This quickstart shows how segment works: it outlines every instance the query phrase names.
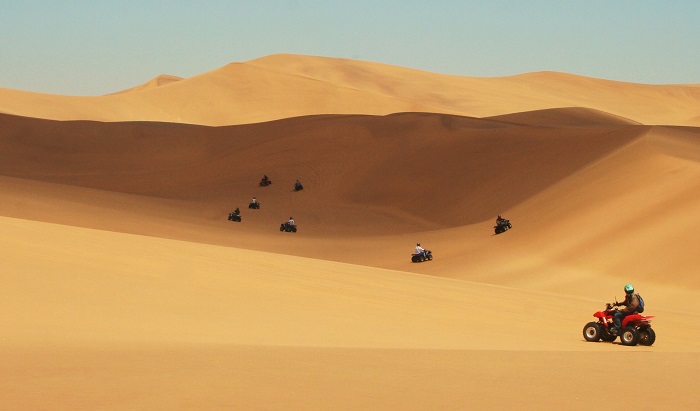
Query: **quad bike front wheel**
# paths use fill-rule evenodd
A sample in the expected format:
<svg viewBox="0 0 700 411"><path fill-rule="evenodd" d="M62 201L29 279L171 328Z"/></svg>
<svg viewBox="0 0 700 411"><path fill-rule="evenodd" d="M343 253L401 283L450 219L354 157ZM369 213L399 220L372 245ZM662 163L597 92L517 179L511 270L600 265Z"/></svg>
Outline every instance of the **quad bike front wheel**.
<svg viewBox="0 0 700 411"><path fill-rule="evenodd" d="M433 257L432 258L432 254L428 254L428 256L426 257L428 261L431 261Z"/></svg>
<svg viewBox="0 0 700 411"><path fill-rule="evenodd" d="M633 327L626 327L621 330L620 339L622 344L628 346L633 346L637 345L640 339L640 333Z"/></svg>
<svg viewBox="0 0 700 411"><path fill-rule="evenodd" d="M586 341L591 342L598 342L601 338L601 329L599 324L595 322L589 322L584 326L583 331L583 335Z"/></svg>
<svg viewBox="0 0 700 411"><path fill-rule="evenodd" d="M649 327L642 330L641 329L639 333L640 337L639 340L639 344L647 346L651 346L655 341L656 336L655 335L655 331L650 327Z"/></svg>

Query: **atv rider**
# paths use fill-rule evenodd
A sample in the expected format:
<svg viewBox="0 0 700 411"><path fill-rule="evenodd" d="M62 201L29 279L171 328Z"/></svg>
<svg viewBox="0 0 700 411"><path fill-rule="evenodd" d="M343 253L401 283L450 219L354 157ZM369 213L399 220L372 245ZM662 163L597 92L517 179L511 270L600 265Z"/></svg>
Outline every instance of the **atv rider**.
<svg viewBox="0 0 700 411"><path fill-rule="evenodd" d="M496 225L499 226L504 222L507 221L506 219L502 218L503 217L499 214L497 217L496 221Z"/></svg>
<svg viewBox="0 0 700 411"><path fill-rule="evenodd" d="M268 176L266 175L264 175L261 181L264 184L268 182Z"/></svg>
<svg viewBox="0 0 700 411"><path fill-rule="evenodd" d="M234 210L233 214L237 216L240 215L240 211L238 207Z"/></svg>
<svg viewBox="0 0 700 411"><path fill-rule="evenodd" d="M624 290L626 294L624 302L617 302L612 306L625 306L625 308L615 311L613 317L613 322L614 326L610 331L615 335L617 334L622 325L622 319L627 316L636 313L639 307L639 300L637 296L634 292L634 288L632 284L625 284Z"/></svg>
<svg viewBox="0 0 700 411"><path fill-rule="evenodd" d="M290 226L294 226L295 224L294 219L290 216L289 220L287 224Z"/></svg>
<svg viewBox="0 0 700 411"><path fill-rule="evenodd" d="M420 243L417 243L415 249L415 255L419 255L425 252L424 248L421 247Z"/></svg>
<svg viewBox="0 0 700 411"><path fill-rule="evenodd" d="M256 197L253 197L252 202L251 200L251 204L256 204L258 203Z"/></svg>
<svg viewBox="0 0 700 411"><path fill-rule="evenodd" d="M294 184L294 189L298 191L298 190L302 189L302 185L298 179L297 179Z"/></svg>

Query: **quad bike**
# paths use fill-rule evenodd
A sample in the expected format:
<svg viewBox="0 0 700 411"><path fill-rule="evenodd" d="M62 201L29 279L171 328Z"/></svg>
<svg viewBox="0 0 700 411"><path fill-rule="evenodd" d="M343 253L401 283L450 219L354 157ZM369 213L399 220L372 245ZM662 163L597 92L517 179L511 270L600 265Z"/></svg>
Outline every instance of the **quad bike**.
<svg viewBox="0 0 700 411"><path fill-rule="evenodd" d="M650 325L650 321L655 316L645 316L638 313L634 313L623 318L621 322L622 326L618 333L622 344L628 346L633 346L639 344L647 346L651 346L655 341L656 336L654 331ZM613 326L613 316L617 310L611 303L607 303L605 310L594 313L594 317L598 318L597 322L588 322L583 329L583 335L587 342L596 342L602 340L608 342L614 341L619 336L610 331Z"/></svg>
<svg viewBox="0 0 700 411"><path fill-rule="evenodd" d="M260 203L258 202L254 202L256 203L251 202L248 207L250 208L248 209L259 209L260 207Z"/></svg>
<svg viewBox="0 0 700 411"><path fill-rule="evenodd" d="M495 231L495 234L499 234L506 231L511 228L512 228L512 225L509 220L505 219L498 221L497 223L494 227Z"/></svg>
<svg viewBox="0 0 700 411"><path fill-rule="evenodd" d="M231 221L237 222L241 222L242 220L240 215L233 212L231 212L228 216L228 220Z"/></svg>
<svg viewBox="0 0 700 411"><path fill-rule="evenodd" d="M286 222L281 224L280 229L281 232L291 232L296 233L297 231L297 226L295 225L289 224L289 222Z"/></svg>
<svg viewBox="0 0 700 411"><path fill-rule="evenodd" d="M418 262L423 262L427 260L428 261L432 260L432 254L430 250L424 250L423 252L416 254L417 253L412 254L411 261L415 263Z"/></svg>
<svg viewBox="0 0 700 411"><path fill-rule="evenodd" d="M259 185L265 187L263 186L267 186L271 184L271 180L262 178L259 184Z"/></svg>
<svg viewBox="0 0 700 411"><path fill-rule="evenodd" d="M299 191L303 189L303 188L302 184L297 182L296 184L295 182L294 189L295 191Z"/></svg>

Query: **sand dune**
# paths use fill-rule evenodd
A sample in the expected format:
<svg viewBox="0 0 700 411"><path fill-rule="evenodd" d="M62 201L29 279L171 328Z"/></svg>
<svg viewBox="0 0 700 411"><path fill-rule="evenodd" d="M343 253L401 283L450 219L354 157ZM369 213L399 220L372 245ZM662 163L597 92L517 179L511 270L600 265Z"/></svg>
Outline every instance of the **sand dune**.
<svg viewBox="0 0 700 411"><path fill-rule="evenodd" d="M0 89L0 272L3 286L0 301L0 376L0 408L15 409L322 409L537 409L588 408L629 364L645 368L643 406L648 409L692 409L697 381L689 377L698 366L700 316L684 308L700 296L696 229L700 224L700 129L697 123L699 86L647 86L547 72L486 79L446 76L366 62L278 54L188 78L162 77L112 96L67 98ZM659 339L650 347L584 342L580 329L605 302L622 298L622 285L632 281L644 296ZM409 262L416 241L433 250L436 259L423 265ZM499 213L512 220L514 229L496 237L492 222ZM281 233L277 227L292 214L299 225L299 233ZM628 406L628 396L612 396L604 401L610 407ZM241 223L226 222L226 215L237 206L243 210ZM262 203L261 210L246 209L253 195ZM270 187L257 186L264 173L274 182ZM306 188L294 193L292 184L298 177Z"/></svg>
<svg viewBox="0 0 700 411"><path fill-rule="evenodd" d="M0 89L0 113L59 120L138 121L176 122L216 126L260 122L313 114L358 114L381 115L403 112L433 112L475 117L485 117L528 111L565 107L582 107L598 110L645 124L657 124L699 126L697 114L700 109L700 85L649 85L617 82L553 72L543 72L496 78L481 78L443 75L388 65L344 59L281 54L269 56L243 63L234 63L194 77L176 81L168 76L167 86L153 87L151 83L163 84L162 78L137 88L139 93L130 92L94 97L66 97Z"/></svg>

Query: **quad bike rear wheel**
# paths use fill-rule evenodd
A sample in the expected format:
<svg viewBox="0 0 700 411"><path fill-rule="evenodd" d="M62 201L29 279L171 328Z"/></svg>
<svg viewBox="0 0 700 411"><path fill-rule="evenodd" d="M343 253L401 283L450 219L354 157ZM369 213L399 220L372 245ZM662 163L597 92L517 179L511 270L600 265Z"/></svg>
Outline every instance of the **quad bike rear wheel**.
<svg viewBox="0 0 700 411"><path fill-rule="evenodd" d="M628 346L634 346L638 344L640 337L640 333L633 327L626 327L622 329L620 335L620 339L622 344Z"/></svg>
<svg viewBox="0 0 700 411"><path fill-rule="evenodd" d="M650 327L640 330L639 334L640 336L639 340L639 344L647 346L651 346L655 341L656 336L655 335L655 331Z"/></svg>
<svg viewBox="0 0 700 411"><path fill-rule="evenodd" d="M599 324L595 322L589 322L584 326L583 331L583 335L587 342L598 342L601 338L601 329Z"/></svg>

